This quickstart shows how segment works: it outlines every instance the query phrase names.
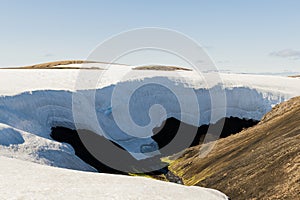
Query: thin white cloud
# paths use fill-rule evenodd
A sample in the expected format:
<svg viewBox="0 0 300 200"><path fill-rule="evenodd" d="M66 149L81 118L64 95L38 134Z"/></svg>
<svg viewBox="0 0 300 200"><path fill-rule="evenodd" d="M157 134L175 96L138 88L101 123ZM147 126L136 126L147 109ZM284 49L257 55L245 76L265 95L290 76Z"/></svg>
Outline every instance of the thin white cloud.
<svg viewBox="0 0 300 200"><path fill-rule="evenodd" d="M300 51L295 50L291 49L283 49L285 50L276 51L269 54L272 56L273 56L285 58L300 59Z"/></svg>

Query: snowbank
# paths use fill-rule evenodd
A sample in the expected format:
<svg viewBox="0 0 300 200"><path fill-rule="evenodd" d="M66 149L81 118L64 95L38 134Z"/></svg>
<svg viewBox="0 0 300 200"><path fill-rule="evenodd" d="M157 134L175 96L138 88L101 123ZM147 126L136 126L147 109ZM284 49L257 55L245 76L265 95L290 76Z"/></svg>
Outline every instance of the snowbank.
<svg viewBox="0 0 300 200"><path fill-rule="evenodd" d="M113 199L117 200L130 199L187 199L223 200L227 199L226 195L216 190L199 187L189 187L145 178L93 173L82 172L57 168L48 167L14 159L11 159L0 156L0 176L3 181L0 181L0 190L1 198L6 199L98 199Z"/></svg>

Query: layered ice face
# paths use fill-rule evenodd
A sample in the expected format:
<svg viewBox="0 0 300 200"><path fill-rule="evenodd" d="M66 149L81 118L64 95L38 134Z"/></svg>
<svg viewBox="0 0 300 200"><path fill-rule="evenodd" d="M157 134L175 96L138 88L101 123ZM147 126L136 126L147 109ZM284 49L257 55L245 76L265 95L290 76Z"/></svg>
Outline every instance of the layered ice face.
<svg viewBox="0 0 300 200"><path fill-rule="evenodd" d="M4 87L0 88L0 121L1 125L0 134L1 154L14 157L17 155L22 158L45 164L92 171L93 169L78 159L69 145L55 142L50 136L52 127L60 126L72 129L88 129L113 141L125 149L134 157L139 160L151 157L160 153L157 145L151 137L153 133L153 128L160 126L162 122L168 118L173 117L186 123L197 126L205 124L214 123L223 117L235 117L258 120L275 105L290 98L300 94L299 87L300 79L270 76L238 74L220 74L221 81L211 85L194 75L193 71L161 72L138 71L135 76L119 82L116 77L108 78L94 88L83 88L76 90L75 83L78 70L20 70L13 73L9 70L4 70L1 75L1 82ZM84 107L89 104L83 103L82 99L73 97L79 94L85 99L85 94L89 94L91 90L94 92L93 105L92 109ZM212 104L212 92L224 92L225 101L220 104ZM196 98L199 112L193 108L190 96L186 96L189 92L193 92ZM150 83L139 87L128 98L126 91L144 82ZM121 88L122 95L118 95L116 100L112 100L116 88ZM212 111L221 110L223 114L212 116ZM132 70L119 65L120 70ZM186 109L182 111L182 102L180 98L184 99L183 103ZM30 81L24 78L26 74L31 76ZM74 103L78 107L74 116ZM13 77L16 84L9 84ZM175 94L170 88L177 88ZM87 72L93 74L93 70L88 70ZM118 73L117 66L114 73ZM56 154L51 158L50 154ZM66 163L65 158L70 161ZM178 92L182 97L178 97ZM47 147L42 145L47 143Z"/></svg>

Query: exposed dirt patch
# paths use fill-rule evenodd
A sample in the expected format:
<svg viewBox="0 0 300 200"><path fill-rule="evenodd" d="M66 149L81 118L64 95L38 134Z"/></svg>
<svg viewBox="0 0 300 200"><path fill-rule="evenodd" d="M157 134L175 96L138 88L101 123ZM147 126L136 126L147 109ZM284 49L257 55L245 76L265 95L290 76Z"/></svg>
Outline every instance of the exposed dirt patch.
<svg viewBox="0 0 300 200"><path fill-rule="evenodd" d="M291 76L288 77L295 78L300 78L300 75L293 75Z"/></svg>
<svg viewBox="0 0 300 200"><path fill-rule="evenodd" d="M199 153L200 145L187 149L179 159L172 162L169 168L172 172L182 177L185 184L215 188L225 193L233 199L299 199L300 193L300 100L300 96L276 106L271 112L266 115L259 124L240 133L219 140L213 150L204 158L199 158Z"/></svg>
<svg viewBox="0 0 300 200"><path fill-rule="evenodd" d="M176 71L180 70L187 71L192 71L192 69L185 68L176 66L172 66L156 65L149 65L147 66L141 66L133 68L133 70L148 70L163 71Z"/></svg>
<svg viewBox="0 0 300 200"><path fill-rule="evenodd" d="M21 67L7 68L0 68L3 69L94 69L101 70L101 68L97 67L90 67L86 68L76 67L60 67L60 65L80 64L99 63L105 64L109 64L110 63L102 62L92 61L74 60L68 60L64 61L58 61L50 62L39 64L28 66ZM122 64L117 64L120 65L124 65ZM115 62L114 64L116 64Z"/></svg>

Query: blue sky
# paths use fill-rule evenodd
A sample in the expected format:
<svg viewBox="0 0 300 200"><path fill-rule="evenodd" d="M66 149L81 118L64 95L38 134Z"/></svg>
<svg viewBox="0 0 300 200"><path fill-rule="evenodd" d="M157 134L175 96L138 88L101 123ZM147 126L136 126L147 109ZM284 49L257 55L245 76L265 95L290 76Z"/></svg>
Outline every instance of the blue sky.
<svg viewBox="0 0 300 200"><path fill-rule="evenodd" d="M46 1L32 0L1 0L0 5L0 25L1 29L0 46L0 67L23 65L55 60L76 59L85 59L94 48L102 41L120 32L135 28L150 27L159 27L171 29L184 33L205 47L219 69L246 72L269 72L300 71L300 0L254 0L250 1L232 0L180 1L172 0L161 0L143 1L139 0L117 1L112 0L106 1L80 0L50 0Z"/></svg>

